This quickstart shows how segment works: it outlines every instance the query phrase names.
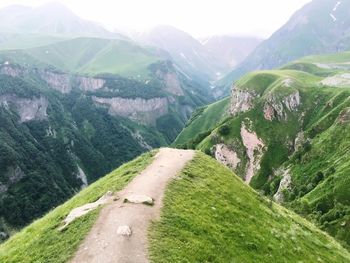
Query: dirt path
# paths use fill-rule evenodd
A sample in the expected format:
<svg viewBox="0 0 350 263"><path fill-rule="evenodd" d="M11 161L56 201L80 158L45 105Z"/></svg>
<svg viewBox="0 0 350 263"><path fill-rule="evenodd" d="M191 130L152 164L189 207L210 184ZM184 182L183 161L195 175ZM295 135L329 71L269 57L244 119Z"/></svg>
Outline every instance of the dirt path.
<svg viewBox="0 0 350 263"><path fill-rule="evenodd" d="M159 219L160 211L165 188L169 180L175 177L177 173L181 171L185 164L192 159L194 155L194 151L163 148L157 154L152 164L147 167L142 173L133 179L131 183L124 189L118 193L119 200L103 208L95 224L90 232L79 248L71 263L91 262L106 263L139 263L149 262L147 255L147 231L151 221ZM142 204L124 203L124 199L134 195L144 195L154 199L154 205L152 206ZM130 227L132 234L128 237L128 227ZM120 235L120 230L124 230L124 235Z"/></svg>

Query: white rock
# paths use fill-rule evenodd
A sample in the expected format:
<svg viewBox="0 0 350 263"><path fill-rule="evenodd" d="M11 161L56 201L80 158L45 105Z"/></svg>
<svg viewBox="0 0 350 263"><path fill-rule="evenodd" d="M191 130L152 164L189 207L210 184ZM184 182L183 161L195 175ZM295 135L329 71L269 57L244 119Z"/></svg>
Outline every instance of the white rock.
<svg viewBox="0 0 350 263"><path fill-rule="evenodd" d="M130 237L132 235L132 231L130 227L128 226L119 226L117 231L117 235L121 236L125 236Z"/></svg>
<svg viewBox="0 0 350 263"><path fill-rule="evenodd" d="M151 197L144 195L139 195L134 194L130 195L124 199L124 202L127 202L137 204L142 204L153 205L154 203L153 197L152 199Z"/></svg>

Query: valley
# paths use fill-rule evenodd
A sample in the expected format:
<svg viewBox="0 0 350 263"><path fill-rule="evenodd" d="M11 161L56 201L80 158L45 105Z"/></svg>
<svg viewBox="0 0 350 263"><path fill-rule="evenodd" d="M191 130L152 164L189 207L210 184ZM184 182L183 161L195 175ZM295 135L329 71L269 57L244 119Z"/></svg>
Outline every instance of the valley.
<svg viewBox="0 0 350 263"><path fill-rule="evenodd" d="M305 1L305 5L291 16L289 20L270 36L222 34L219 27L217 34L194 35L172 25L160 24L141 31L113 28L80 17L59 1L29 6L11 5L0 9L0 163L0 262L12 263L47 262L289 262L350 262L350 90L349 1L321 0ZM186 23L190 24L201 15L194 12ZM218 22L206 19L202 29Z"/></svg>

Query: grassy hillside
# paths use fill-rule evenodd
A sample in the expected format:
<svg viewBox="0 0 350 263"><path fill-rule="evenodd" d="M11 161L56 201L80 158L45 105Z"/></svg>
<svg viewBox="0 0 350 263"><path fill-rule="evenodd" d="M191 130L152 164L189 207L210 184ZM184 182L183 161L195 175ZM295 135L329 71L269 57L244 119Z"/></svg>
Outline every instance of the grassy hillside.
<svg viewBox="0 0 350 263"><path fill-rule="evenodd" d="M29 49L13 51L2 51L0 55L2 61L6 60L23 65L28 65L45 66L50 65L63 71L68 72L92 75L97 75L103 73L117 74L126 77L131 77L143 79L149 75L148 66L153 63L157 62L160 58L156 56L152 50L143 48L131 42L123 40L115 40L96 38L76 38L40 47Z"/></svg>
<svg viewBox="0 0 350 263"><path fill-rule="evenodd" d="M349 120L350 95L349 64L350 60L348 52L334 55L307 57L291 63L279 70L251 72L237 81L235 89L237 100L231 100L231 110L236 109L234 114L215 127L207 136L199 141L195 141L195 148L214 155L217 144L224 144L238 157L239 161L234 170L241 178L245 178L250 160L242 136L242 127L246 127L249 131L255 133L265 146L260 150L255 150L256 162L251 186L262 191L271 197L275 195L286 172L291 175L291 182L282 194L285 204L317 223L322 228L343 242L345 246L349 246L350 242L349 230L350 206L349 202L350 198L349 191L343 190L350 188L349 176L350 162L350 157L348 153L350 139L348 133L350 127ZM242 100L250 107L245 111L239 111L239 104ZM223 115L213 115L212 119L220 119ZM182 133L192 129L191 124ZM245 100L244 96L251 98Z"/></svg>
<svg viewBox="0 0 350 263"><path fill-rule="evenodd" d="M196 140L196 138L204 135L205 133L210 131L217 123L221 121L221 116L223 116L227 109L229 102L229 97L218 102L212 104L208 106L200 108L194 113L193 113L191 118L186 125L185 129L179 134L174 143L176 145L183 145L187 143L191 144L190 140Z"/></svg>
<svg viewBox="0 0 350 263"><path fill-rule="evenodd" d="M26 35L18 34L4 33L0 33L0 50L5 50L24 49L33 48L41 46L45 46L51 44L61 41L66 40L65 38L61 37L57 37L45 35L35 34L24 34Z"/></svg>
<svg viewBox="0 0 350 263"><path fill-rule="evenodd" d="M150 233L150 250L151 262L231 262L232 260L240 262L340 262L349 262L350 254L330 237L302 218L263 197L241 181L236 175L213 159L198 152L195 157L179 175L181 179L172 181L167 189L160 222L153 223ZM88 187L64 204L58 207L17 234L0 246L0 261L8 263L51 262L49 263L68 262L96 220L99 209L75 221L62 233L58 230L67 214L74 208L96 200L108 191L118 192L152 161L155 151L142 155L142 156L124 165Z"/></svg>
<svg viewBox="0 0 350 263"><path fill-rule="evenodd" d="M144 155L122 166L118 169L112 172L82 191L73 198L55 209L42 218L33 223L14 236L4 244L0 245L0 262L8 263L51 262L67 262L75 252L79 245L93 225L98 214L99 210L96 210L82 217L75 220L66 230L62 232L57 229L62 225L62 221L69 213L72 209L90 202L94 202L102 196L108 191L117 192L130 182L133 177L143 170L152 162L155 151L144 154Z"/></svg>
<svg viewBox="0 0 350 263"><path fill-rule="evenodd" d="M235 175L229 170L212 159L202 154L197 154L194 160L184 169L180 175L181 180L176 180L171 183L166 193L165 202L160 221L153 224L150 234L151 241L150 252L152 262L294 262L349 262L350 254L330 237L317 229L316 227L297 215L270 201L247 186Z"/></svg>

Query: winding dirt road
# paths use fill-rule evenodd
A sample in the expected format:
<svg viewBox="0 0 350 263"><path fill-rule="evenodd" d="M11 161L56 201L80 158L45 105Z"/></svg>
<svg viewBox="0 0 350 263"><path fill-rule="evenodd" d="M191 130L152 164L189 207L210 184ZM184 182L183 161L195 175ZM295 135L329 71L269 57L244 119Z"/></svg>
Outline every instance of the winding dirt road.
<svg viewBox="0 0 350 263"><path fill-rule="evenodd" d="M178 174L193 157L196 152L189 150L181 150L166 148L162 148L156 155L154 160L141 174L136 177L121 191L117 194L120 199L113 203L104 207L91 231L80 246L71 263L87 263L92 262L97 263L142 263L149 262L147 254L147 232L151 221L159 219L163 196L168 182ZM132 195L139 195L154 198L154 206L142 204L124 203L124 199Z"/></svg>

